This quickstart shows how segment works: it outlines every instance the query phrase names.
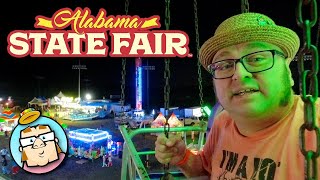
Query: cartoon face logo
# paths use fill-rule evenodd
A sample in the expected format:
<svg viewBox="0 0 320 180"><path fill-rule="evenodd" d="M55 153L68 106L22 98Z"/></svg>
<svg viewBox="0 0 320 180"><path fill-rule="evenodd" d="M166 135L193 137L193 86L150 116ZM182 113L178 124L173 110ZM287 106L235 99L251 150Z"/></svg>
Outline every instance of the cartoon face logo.
<svg viewBox="0 0 320 180"><path fill-rule="evenodd" d="M58 154L62 152L58 144L58 140L55 136L54 133L49 126L45 125L39 125L35 127L28 127L21 131L20 142L21 145L19 150L22 152L22 162L26 162L28 166L44 166L51 162L59 159ZM29 160L28 156L32 156L32 160L31 157Z"/></svg>
<svg viewBox="0 0 320 180"><path fill-rule="evenodd" d="M68 148L68 144L67 137L62 127L55 120L45 117L40 116L40 112L30 108L23 111L19 120L19 123L13 131L10 141L10 149L12 156L18 165L23 169L27 171L32 173L41 174L49 172L53 170L61 164L65 157L65 153Z"/></svg>

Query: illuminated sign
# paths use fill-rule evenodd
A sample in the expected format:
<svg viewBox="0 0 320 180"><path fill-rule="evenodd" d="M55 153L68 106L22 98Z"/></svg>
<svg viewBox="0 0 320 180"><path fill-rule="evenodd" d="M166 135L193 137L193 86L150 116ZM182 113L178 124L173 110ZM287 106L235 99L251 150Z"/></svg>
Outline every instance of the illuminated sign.
<svg viewBox="0 0 320 180"><path fill-rule="evenodd" d="M126 15L107 15L106 9L100 9L96 16L91 14L91 10L87 7L83 9L79 7L74 10L67 8L63 8L55 12L51 17L47 17L40 15L36 16L34 27L43 30L15 30L10 33L7 38L8 44L7 49L10 55L19 58L27 56L36 57L105 57L109 55L111 57L186 57L193 57L189 54L189 37L185 32L178 30L163 30L151 31L150 29L161 27L160 22L160 17L156 15L146 18L142 18L136 15L132 16ZM106 46L110 35L111 47ZM64 30L67 28L71 28L71 30Z"/></svg>

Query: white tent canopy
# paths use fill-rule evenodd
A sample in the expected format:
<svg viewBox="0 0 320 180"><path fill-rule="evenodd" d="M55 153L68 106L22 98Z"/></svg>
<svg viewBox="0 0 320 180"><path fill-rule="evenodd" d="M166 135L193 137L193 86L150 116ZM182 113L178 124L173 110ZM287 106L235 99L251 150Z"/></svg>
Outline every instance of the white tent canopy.
<svg viewBox="0 0 320 180"><path fill-rule="evenodd" d="M60 91L58 95L55 96L59 98L60 98L60 99L64 97L67 97Z"/></svg>
<svg viewBox="0 0 320 180"><path fill-rule="evenodd" d="M30 101L27 103L30 105L39 105L37 104L42 103L42 100L39 99L35 97Z"/></svg>
<svg viewBox="0 0 320 180"><path fill-rule="evenodd" d="M179 120L178 119L174 113L173 112L168 120L168 124L169 122L170 127L183 127L183 122Z"/></svg>
<svg viewBox="0 0 320 180"><path fill-rule="evenodd" d="M29 100L28 105L34 105L43 106L48 104L44 101L35 97L30 101Z"/></svg>
<svg viewBox="0 0 320 180"><path fill-rule="evenodd" d="M57 101L55 98L51 98L50 101L50 105L60 105L63 103L61 101Z"/></svg>
<svg viewBox="0 0 320 180"><path fill-rule="evenodd" d="M151 127L153 128L160 127L164 126L166 122L166 119L162 113L160 112L156 119L151 123Z"/></svg>

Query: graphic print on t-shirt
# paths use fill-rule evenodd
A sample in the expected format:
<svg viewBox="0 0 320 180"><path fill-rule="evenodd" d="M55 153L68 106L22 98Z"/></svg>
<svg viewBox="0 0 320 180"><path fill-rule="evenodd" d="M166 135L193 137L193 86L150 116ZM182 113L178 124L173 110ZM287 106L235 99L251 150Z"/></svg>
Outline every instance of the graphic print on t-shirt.
<svg viewBox="0 0 320 180"><path fill-rule="evenodd" d="M250 157L246 155L240 155L237 153L225 150L223 150L222 153L222 158L220 164L221 172L222 173L218 175L218 180L245 179L254 179L273 180L277 169L281 164L280 162L276 162L272 159L268 158ZM253 169L250 168L253 167Z"/></svg>

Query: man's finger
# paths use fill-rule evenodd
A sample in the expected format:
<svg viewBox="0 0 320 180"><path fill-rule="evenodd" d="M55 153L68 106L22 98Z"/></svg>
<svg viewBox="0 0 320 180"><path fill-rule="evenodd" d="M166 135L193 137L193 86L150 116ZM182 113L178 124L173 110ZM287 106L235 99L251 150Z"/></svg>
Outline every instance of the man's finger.
<svg viewBox="0 0 320 180"><path fill-rule="evenodd" d="M167 146L158 144L158 145L155 146L155 151L159 152L163 152L167 151Z"/></svg>
<svg viewBox="0 0 320 180"><path fill-rule="evenodd" d="M155 156L158 161L163 164L169 163L170 162L172 158L172 154L168 153L170 154L162 153L156 153Z"/></svg>
<svg viewBox="0 0 320 180"><path fill-rule="evenodd" d="M176 143L182 140L181 137L181 135L179 134L170 134L172 135L168 137L170 138L166 141L166 145L170 147L174 146Z"/></svg>
<svg viewBox="0 0 320 180"><path fill-rule="evenodd" d="M169 153L159 153L157 154L160 159L164 159L171 158L173 157L173 153L171 152L167 152Z"/></svg>
<svg viewBox="0 0 320 180"><path fill-rule="evenodd" d="M157 138L156 142L155 143L155 144L159 143L157 144L161 144L165 145L167 140L168 140L165 136L165 134L160 134Z"/></svg>

